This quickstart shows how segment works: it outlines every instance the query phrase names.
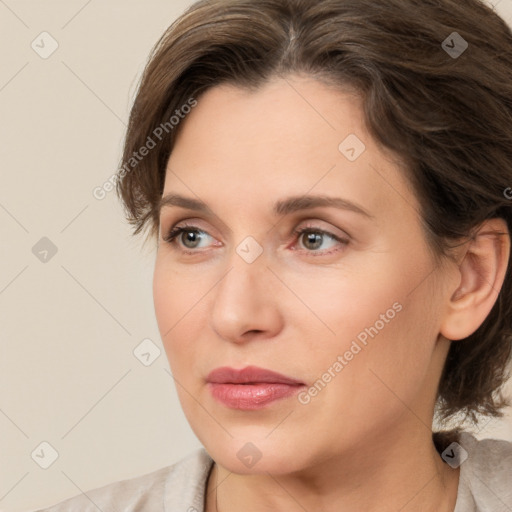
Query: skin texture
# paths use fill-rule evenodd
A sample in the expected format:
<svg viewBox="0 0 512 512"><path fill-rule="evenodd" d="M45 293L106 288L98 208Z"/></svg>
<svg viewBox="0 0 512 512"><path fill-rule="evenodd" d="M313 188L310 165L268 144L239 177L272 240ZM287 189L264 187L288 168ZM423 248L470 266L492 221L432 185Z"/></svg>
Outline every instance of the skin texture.
<svg viewBox="0 0 512 512"><path fill-rule="evenodd" d="M443 463L432 444L431 429L437 387L450 343L472 334L488 315L503 281L510 248L509 240L484 234L458 248L457 259L437 266L429 249L420 222L418 203L397 162L372 140L363 123L359 98L302 75L272 80L255 93L224 84L208 91L185 121L168 164L164 194L176 193L208 203L208 212L198 212L174 206L162 208L153 287L156 316L183 410L193 430L216 463L208 482L206 511L314 511L453 511L460 472ZM351 346L352 342L398 302L401 308L326 385L305 405L295 396L273 402L262 410L248 411L233 410L214 400L206 384L207 373L220 366L242 367L254 365L276 371L312 386ZM271 208L279 199L307 194L342 197L364 208L372 217L324 206L275 217ZM163 239L172 227L185 223L204 231L195 248L183 244L186 234L169 243ZM351 133L365 143L366 150L352 163L337 147ZM264 251L253 263L247 263L235 250L250 235ZM345 244L323 235L316 250L306 235L294 235L295 228L327 231L349 242ZM261 459L249 469L236 455L248 441L261 452ZM505 223L495 218L482 227L482 232L507 228Z"/></svg>

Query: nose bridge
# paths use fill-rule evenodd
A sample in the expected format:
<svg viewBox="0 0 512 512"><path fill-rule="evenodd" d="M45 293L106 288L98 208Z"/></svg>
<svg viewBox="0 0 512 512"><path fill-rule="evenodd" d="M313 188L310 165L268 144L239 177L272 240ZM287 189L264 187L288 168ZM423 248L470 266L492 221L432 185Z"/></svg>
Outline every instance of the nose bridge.
<svg viewBox="0 0 512 512"><path fill-rule="evenodd" d="M269 279L272 273L267 269L268 259L266 254L256 240L249 237L235 247L229 257L227 272L217 285L213 300L211 312L211 320L213 329L222 337L233 341L241 340L244 333L248 331L266 331L275 333L280 324L280 317L275 295L269 292Z"/></svg>
<svg viewBox="0 0 512 512"><path fill-rule="evenodd" d="M244 224L244 228L240 227L239 231L233 230L234 240L240 240L233 245L227 256L226 266L230 269L228 273L223 280L226 284L220 283L224 289L232 287L235 292L237 287L243 293L246 286L251 286L255 287L258 283L268 271L266 267L269 262L269 249L263 249L265 232L261 232L257 235L258 239L251 235L248 235L247 227L250 222L249 217ZM245 235L240 236L243 232Z"/></svg>
<svg viewBox="0 0 512 512"><path fill-rule="evenodd" d="M258 255L253 241L242 241L231 253L227 264L228 270L224 277L220 282L217 288L216 298L216 302L224 300L231 302L236 301L240 306L251 307L255 307L265 293L265 279L268 279L267 259L262 249Z"/></svg>

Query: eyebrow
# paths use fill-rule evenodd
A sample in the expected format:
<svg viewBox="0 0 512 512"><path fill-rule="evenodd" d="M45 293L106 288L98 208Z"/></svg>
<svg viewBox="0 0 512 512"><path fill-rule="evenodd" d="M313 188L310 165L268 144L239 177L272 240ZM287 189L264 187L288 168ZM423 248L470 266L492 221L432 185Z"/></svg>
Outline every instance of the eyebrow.
<svg viewBox="0 0 512 512"><path fill-rule="evenodd" d="M304 196L293 196L277 201L274 205L273 210L274 216L287 215L299 211L321 207L328 207L351 211L359 214L370 219L375 217L362 207L352 202L342 198L323 195L306 195ZM156 210L160 213L163 208L174 206L203 213L208 213L210 209L207 204L200 200L176 194L168 194L161 198Z"/></svg>

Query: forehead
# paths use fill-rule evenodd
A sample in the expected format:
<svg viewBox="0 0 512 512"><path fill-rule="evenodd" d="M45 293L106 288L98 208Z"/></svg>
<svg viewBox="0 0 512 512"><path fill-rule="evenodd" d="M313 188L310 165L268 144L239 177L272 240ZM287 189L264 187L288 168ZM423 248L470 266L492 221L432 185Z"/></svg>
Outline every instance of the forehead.
<svg viewBox="0 0 512 512"><path fill-rule="evenodd" d="M234 206L249 210L252 202L272 204L279 197L312 193L341 195L365 205L377 212L382 209L392 214L399 207L418 211L416 200L395 159L375 142L366 129L362 113L362 101L358 96L339 90L310 78L289 77L284 79L274 79L256 91L250 91L231 85L221 85L208 90L198 101L198 105L184 120L168 164L164 193L173 192L198 196L206 202L222 197Z"/></svg>
<svg viewBox="0 0 512 512"><path fill-rule="evenodd" d="M337 158L339 154L338 147L347 129L362 139L370 139L362 125L360 99L329 87L311 78L290 77L283 79L273 79L254 92L233 85L225 84L209 89L200 99L197 106L186 119L176 142L174 154L175 159L182 149L188 149L191 144L208 152L208 158L217 157L224 162L244 160L246 164L256 158L256 162L277 158L279 162L293 162L307 155L309 160L320 155ZM231 144L232 150L227 154L224 149L226 144ZM205 153L195 155L200 159Z"/></svg>

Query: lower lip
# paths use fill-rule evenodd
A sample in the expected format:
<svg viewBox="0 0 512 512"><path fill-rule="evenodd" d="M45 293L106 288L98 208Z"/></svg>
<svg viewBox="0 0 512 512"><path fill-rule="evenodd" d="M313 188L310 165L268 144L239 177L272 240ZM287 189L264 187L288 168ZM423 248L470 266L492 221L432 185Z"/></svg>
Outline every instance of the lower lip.
<svg viewBox="0 0 512 512"><path fill-rule="evenodd" d="M247 410L253 410L262 408L274 401L295 395L305 385L293 385L278 383L237 384L236 384L210 383L208 385L211 392L214 397L226 406L234 409Z"/></svg>

